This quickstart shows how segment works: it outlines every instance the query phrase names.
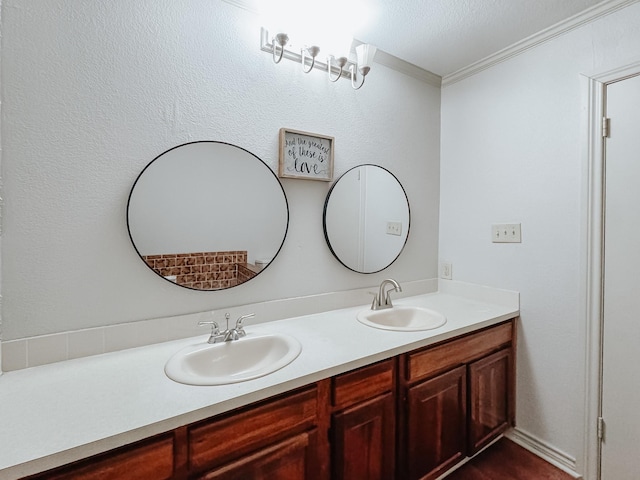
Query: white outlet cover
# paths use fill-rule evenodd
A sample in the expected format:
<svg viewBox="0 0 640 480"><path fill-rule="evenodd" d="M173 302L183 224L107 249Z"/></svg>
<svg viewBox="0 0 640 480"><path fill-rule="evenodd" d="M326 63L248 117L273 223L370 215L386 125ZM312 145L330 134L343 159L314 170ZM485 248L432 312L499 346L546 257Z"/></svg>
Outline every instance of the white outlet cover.
<svg viewBox="0 0 640 480"><path fill-rule="evenodd" d="M441 262L440 265L440 278L450 280L452 279L452 264L449 262Z"/></svg>

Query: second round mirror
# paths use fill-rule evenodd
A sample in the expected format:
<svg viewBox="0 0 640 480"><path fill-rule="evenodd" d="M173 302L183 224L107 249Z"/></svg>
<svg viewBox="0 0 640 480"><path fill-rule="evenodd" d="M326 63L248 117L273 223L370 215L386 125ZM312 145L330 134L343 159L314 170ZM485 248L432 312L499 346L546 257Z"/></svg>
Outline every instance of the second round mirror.
<svg viewBox="0 0 640 480"><path fill-rule="evenodd" d="M332 186L326 198L323 221L325 235L329 248L337 259L347 268L360 273L374 273L385 269L395 261L403 249L408 237L410 222L410 210L406 192L396 177L383 167L368 164L355 167L343 174Z"/></svg>

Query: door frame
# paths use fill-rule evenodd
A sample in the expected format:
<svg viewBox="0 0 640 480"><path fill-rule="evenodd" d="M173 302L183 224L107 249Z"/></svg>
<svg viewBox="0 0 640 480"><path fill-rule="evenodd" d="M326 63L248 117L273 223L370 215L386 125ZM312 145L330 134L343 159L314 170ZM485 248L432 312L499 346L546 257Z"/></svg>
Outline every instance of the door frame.
<svg viewBox="0 0 640 480"><path fill-rule="evenodd" d="M604 166L605 154L605 140L602 135L602 121L605 111L606 89L608 85L640 74L640 60L617 68L586 76L588 92L587 140L586 144L587 170L586 239L584 246L587 256L584 280L586 290L585 363L585 374L584 437L583 451L585 480L600 480L601 454L601 442L598 437L597 419L602 415L602 377L604 317L603 312L604 288L603 276L604 272L604 232L605 170Z"/></svg>

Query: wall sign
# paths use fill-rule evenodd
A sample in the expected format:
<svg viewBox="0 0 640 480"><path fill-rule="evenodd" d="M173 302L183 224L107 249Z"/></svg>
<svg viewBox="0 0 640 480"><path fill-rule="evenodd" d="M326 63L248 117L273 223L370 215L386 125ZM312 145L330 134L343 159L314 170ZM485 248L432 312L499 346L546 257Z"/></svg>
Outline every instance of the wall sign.
<svg viewBox="0 0 640 480"><path fill-rule="evenodd" d="M326 181L331 181L333 176L334 137L281 128L279 146L279 177Z"/></svg>

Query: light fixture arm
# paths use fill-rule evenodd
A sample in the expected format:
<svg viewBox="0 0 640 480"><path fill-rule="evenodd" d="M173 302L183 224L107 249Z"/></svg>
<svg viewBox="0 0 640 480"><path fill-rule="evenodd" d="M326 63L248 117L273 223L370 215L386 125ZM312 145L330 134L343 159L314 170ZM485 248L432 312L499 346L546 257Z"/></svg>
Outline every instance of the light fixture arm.
<svg viewBox="0 0 640 480"><path fill-rule="evenodd" d="M285 49L286 44L288 43L289 39L288 35L284 33L278 33L272 40L273 49L272 51L273 59L274 63L278 63L282 60ZM278 44L280 47L280 52L281 53L277 54L278 48L277 49Z"/></svg>
<svg viewBox="0 0 640 480"><path fill-rule="evenodd" d="M356 90L360 89L364 84L366 76L366 73L361 72L362 80L359 85L357 85L356 80L356 66L352 64L351 64L349 68L349 69L351 73L351 84L353 89ZM367 72L368 74L368 69Z"/></svg>
<svg viewBox="0 0 640 480"><path fill-rule="evenodd" d="M320 50L318 46L312 46L306 47L301 49L301 61L304 74L305 73L309 73L313 70L315 63L316 58ZM312 59L311 63L308 69L305 67L306 63L306 56L307 52Z"/></svg>
<svg viewBox="0 0 640 480"><path fill-rule="evenodd" d="M329 80L334 83L339 80L342 75L344 67L347 63L347 57L340 57L336 59L333 55L332 55L327 58L327 68ZM339 72L335 78L332 77L332 71L333 67L332 64L332 60L335 60L337 65L339 68Z"/></svg>

